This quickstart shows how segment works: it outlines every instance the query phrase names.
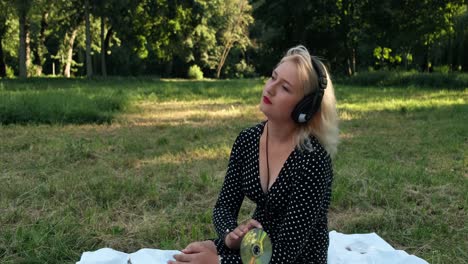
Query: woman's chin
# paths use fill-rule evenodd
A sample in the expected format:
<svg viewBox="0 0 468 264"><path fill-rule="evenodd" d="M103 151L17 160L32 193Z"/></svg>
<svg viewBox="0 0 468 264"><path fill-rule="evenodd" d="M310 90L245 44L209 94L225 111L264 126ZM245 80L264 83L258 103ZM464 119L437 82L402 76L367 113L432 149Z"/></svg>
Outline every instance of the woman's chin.
<svg viewBox="0 0 468 264"><path fill-rule="evenodd" d="M270 114L268 110L264 108L266 107L262 104L261 104L259 108L259 109L267 118L267 120L270 116Z"/></svg>

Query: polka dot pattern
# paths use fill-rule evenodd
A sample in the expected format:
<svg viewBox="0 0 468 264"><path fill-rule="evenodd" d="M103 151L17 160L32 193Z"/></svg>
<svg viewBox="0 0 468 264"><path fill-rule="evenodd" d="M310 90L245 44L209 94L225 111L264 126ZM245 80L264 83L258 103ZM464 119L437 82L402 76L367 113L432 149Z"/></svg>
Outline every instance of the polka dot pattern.
<svg viewBox="0 0 468 264"><path fill-rule="evenodd" d="M289 155L278 176L268 192L264 193L261 187L259 172L259 143L266 122L261 122L256 126L246 129L239 134L233 146L225 179L213 212L213 221L219 238L214 240L219 254L222 258L221 262L226 264L241 263L239 251L230 249L226 247L222 238L227 230L233 230L238 226L237 219L240 208L245 196L257 204L252 218L260 222L272 240L273 248L273 255L270 263L327 263L328 238L327 215L331 194L331 187L333 175L331 160L325 149L321 146L317 139L311 136L310 141L312 147L311 151L306 150L302 151L297 148Z"/></svg>

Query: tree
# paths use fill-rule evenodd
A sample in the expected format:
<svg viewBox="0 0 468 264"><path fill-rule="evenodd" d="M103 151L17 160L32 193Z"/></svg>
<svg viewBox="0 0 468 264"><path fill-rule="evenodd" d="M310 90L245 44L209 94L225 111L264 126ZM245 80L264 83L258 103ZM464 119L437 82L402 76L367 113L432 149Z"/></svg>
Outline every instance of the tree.
<svg viewBox="0 0 468 264"><path fill-rule="evenodd" d="M26 78L28 75L28 68L30 64L30 46L29 23L28 14L32 6L33 0L15 0L14 4L19 18L19 39L20 43L19 48L19 74L20 78Z"/></svg>
<svg viewBox="0 0 468 264"><path fill-rule="evenodd" d="M113 1L112 2L105 0L97 0L93 2L93 10L96 17L99 17L100 25L100 46L101 72L102 76L107 77L107 71L106 60L107 52L113 32L113 28L111 25L108 29L106 34L106 25L109 21L109 17L111 17L113 12L120 9L119 3L122 3L122 1ZM115 8L114 6L117 2L117 6Z"/></svg>
<svg viewBox="0 0 468 264"><path fill-rule="evenodd" d="M230 1L224 1L221 7L221 16L225 18L224 25L221 30L221 36L220 40L222 49L217 65L216 78L220 77L221 70L232 47L237 44L239 46L244 49L251 43L248 35L248 29L250 24L253 23L253 18L251 15L252 8L247 0L234 0Z"/></svg>
<svg viewBox="0 0 468 264"><path fill-rule="evenodd" d="M93 11L96 17L99 17L100 30L99 31L100 41L99 42L101 66L101 73L103 77L107 76L107 63L108 53L112 53L110 51L112 40L119 41L114 35L118 34L125 38L125 44L131 47L133 36L139 34L133 30L133 18L137 8L140 4L141 1L131 0L115 0L111 1L107 0L97 0L93 2L94 6Z"/></svg>
<svg viewBox="0 0 468 264"><path fill-rule="evenodd" d="M100 17L100 41L101 73L107 75L110 71L116 74L128 74L128 71L138 71L143 66L139 60L138 52L143 45L140 36L147 34L139 31L140 27L134 25L138 19L137 9L140 7L141 1L129 0L115 0L111 1L101 0L96 2L97 6L94 11L96 16ZM112 65L116 68L111 69ZM136 64L138 60L138 65Z"/></svg>
<svg viewBox="0 0 468 264"><path fill-rule="evenodd" d="M421 1L415 0L394 0L388 2L387 9L373 15L386 21L380 24L375 23L371 23L372 31L382 32L386 33L376 38L385 44L381 46L388 47L395 51L395 54L406 58L410 55L414 58L416 64L420 65L420 70L431 71L434 65L435 53L434 47L440 40L445 38L453 32L454 20L449 18L460 9L463 4L463 0L440 1L436 0ZM370 0L371 4L375 5L380 2L376 0Z"/></svg>
<svg viewBox="0 0 468 264"><path fill-rule="evenodd" d="M32 66L29 72L33 75L37 76L41 76L43 72L43 66L45 62L46 58L45 57L48 53L47 46L46 48L45 43L49 30L49 17L54 1L39 0L35 0L34 4L34 8L31 8L30 17L30 37L31 57Z"/></svg>
<svg viewBox="0 0 468 264"><path fill-rule="evenodd" d="M85 0L84 11L85 15L86 33L86 74L88 78L92 77L93 73L92 67L91 52L91 42L90 21L90 7L89 0Z"/></svg>
<svg viewBox="0 0 468 264"><path fill-rule="evenodd" d="M0 10L4 10L0 14L0 77L6 77L7 72L3 45L3 41L7 32L8 28L8 21L11 17L11 13L10 6L5 0L0 0Z"/></svg>
<svg viewBox="0 0 468 264"><path fill-rule="evenodd" d="M433 58L439 60L439 62L447 65L451 71L458 70L464 63L466 68L468 61L462 59L468 54L464 54L468 49L464 48L464 42L468 32L468 6L460 3L448 3L445 8L446 12L445 13L446 29L442 32L441 37L436 45L438 45L440 51L442 51L437 58ZM466 46L468 43L465 43Z"/></svg>
<svg viewBox="0 0 468 264"><path fill-rule="evenodd" d="M61 69L61 73L67 78L71 77L71 73L76 62L73 59L76 41L79 34L82 30L84 22L84 15L83 0L76 0L62 1L56 0L50 9L50 24L57 26L50 28L51 33L49 35L46 41L47 48L51 55L50 59L53 61L51 63L55 69L55 63Z"/></svg>
<svg viewBox="0 0 468 264"><path fill-rule="evenodd" d="M455 18L455 34L452 50L457 54L454 59L454 65L456 70L461 70L468 71L468 5L466 5L459 11L461 11Z"/></svg>
<svg viewBox="0 0 468 264"><path fill-rule="evenodd" d="M255 65L263 75L271 71L271 67L277 63L288 48L299 44L303 44L308 48L312 55L319 55L325 57L328 62L338 66L345 65L343 62L343 46L340 40L341 37L338 29L340 21L340 15L336 0L297 1L280 0L270 1L258 0L253 2L254 10L254 16L257 22L259 22L253 30L254 34L254 41L259 43L259 64Z"/></svg>
<svg viewBox="0 0 468 264"><path fill-rule="evenodd" d="M373 66L374 62L379 62L378 67L397 67L403 63L407 66L412 63L419 64L425 69L439 56L446 58L458 58L451 53L456 51L452 48L442 55L434 45L440 45L441 39L454 42L457 35L454 29L454 25L464 1L460 0L441 1L437 0L382 0L315 0L311 1L285 0L253 0L255 22L252 32L253 41L259 44L258 55L260 64L256 66L265 74L289 47L299 44L305 44L313 54L319 54L325 57L330 65L350 75L354 73L360 61L363 66ZM382 51L392 51L386 55L389 59L384 65L373 55L376 48Z"/></svg>
<svg viewBox="0 0 468 264"><path fill-rule="evenodd" d="M186 40L187 47L189 48L189 58L188 62L192 62L209 70L214 70L213 75L219 79L223 68L229 59L230 51L234 48L244 51L251 45L249 34L249 26L253 23L252 8L248 1L234 0L227 1L221 0L196 0L192 10L192 29Z"/></svg>
<svg viewBox="0 0 468 264"><path fill-rule="evenodd" d="M362 40L366 27L366 22L362 19L362 15L365 11L364 8L368 0L343 0L341 1L337 1L338 14L339 22L337 26L339 41L342 45L343 56L346 67L346 74L350 76L356 74L356 51L358 47L358 43Z"/></svg>
<svg viewBox="0 0 468 264"><path fill-rule="evenodd" d="M196 0L192 11L192 25L193 29L187 37L186 44L189 49L188 62L201 66L203 68L211 70L216 69L217 60L213 53L217 48L218 43L217 36L217 30L220 26L221 22L221 14L219 6L221 5L221 1L217 0Z"/></svg>

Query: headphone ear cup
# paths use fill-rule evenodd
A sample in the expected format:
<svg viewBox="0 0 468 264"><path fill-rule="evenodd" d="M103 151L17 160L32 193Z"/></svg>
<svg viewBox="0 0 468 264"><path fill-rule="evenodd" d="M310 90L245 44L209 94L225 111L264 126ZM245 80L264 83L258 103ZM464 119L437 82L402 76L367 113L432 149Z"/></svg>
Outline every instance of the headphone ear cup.
<svg viewBox="0 0 468 264"><path fill-rule="evenodd" d="M321 101L317 93L313 92L312 94L308 95L305 97L297 104L292 112L292 119L297 123L307 123L318 109L320 105L321 104L316 101Z"/></svg>
<svg viewBox="0 0 468 264"><path fill-rule="evenodd" d="M311 57L311 61L314 68L317 74L318 82L318 86L316 91L304 97L296 106L292 112L292 118L296 123L303 124L308 122L312 117L320 108L323 96L328 83L326 72L324 68L322 63L315 57Z"/></svg>

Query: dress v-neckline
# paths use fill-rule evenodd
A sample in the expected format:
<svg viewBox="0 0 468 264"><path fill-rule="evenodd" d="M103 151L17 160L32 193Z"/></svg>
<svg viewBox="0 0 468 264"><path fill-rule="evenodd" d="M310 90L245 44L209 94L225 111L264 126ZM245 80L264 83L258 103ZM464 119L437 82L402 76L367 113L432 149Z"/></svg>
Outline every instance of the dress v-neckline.
<svg viewBox="0 0 468 264"><path fill-rule="evenodd" d="M283 164L276 178L273 182L270 188L269 189L267 185L267 191L265 192L262 187L261 177L260 174L260 154L261 148L260 150L261 145L260 143L261 137L265 127L267 121L263 121L261 124L259 133L258 137L256 141L257 145L256 147L257 163L256 162L258 175L257 177L258 181L257 182L259 186L261 192L264 196L268 196L272 191L277 184L277 182L283 178L282 176L283 172L289 163L289 161L292 157L296 151L296 147L291 151L286 159Z"/></svg>

